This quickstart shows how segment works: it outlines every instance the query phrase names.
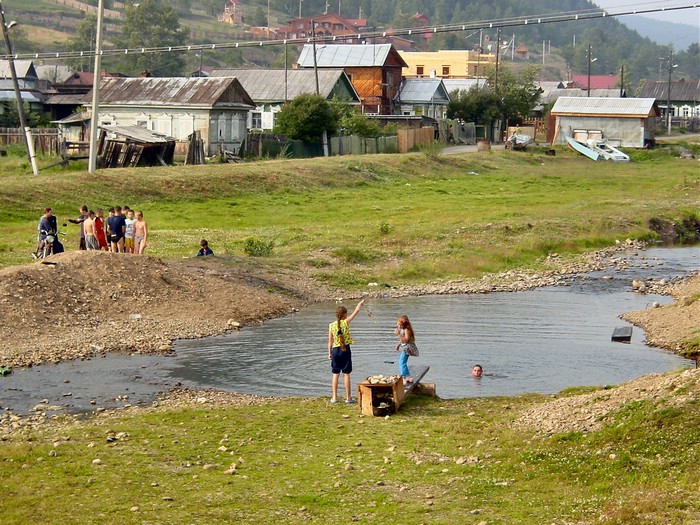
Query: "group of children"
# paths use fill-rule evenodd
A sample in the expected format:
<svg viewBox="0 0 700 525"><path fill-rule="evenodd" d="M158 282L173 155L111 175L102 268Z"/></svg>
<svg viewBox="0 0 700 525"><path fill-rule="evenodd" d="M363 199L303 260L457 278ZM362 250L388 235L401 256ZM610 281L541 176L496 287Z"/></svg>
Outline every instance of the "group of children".
<svg viewBox="0 0 700 525"><path fill-rule="evenodd" d="M102 250L121 253L143 254L147 246L148 232L148 225L144 219L143 212L131 210L128 206L109 208L106 221L103 209L91 210L84 204L80 209L80 216L75 219L65 219L72 223L81 225L80 250Z"/></svg>
<svg viewBox="0 0 700 525"><path fill-rule="evenodd" d="M331 403L337 403L337 392L340 373L343 372L344 385L346 392L345 404L350 404L355 402L352 396L350 374L352 370L352 362L350 345L354 343L349 328L349 324L359 313L364 303L364 298L357 305L353 312L349 315L345 306L338 306L336 310L336 321L329 323L328 342L328 358L331 362L332 380L332 392ZM409 319L405 314L397 318L397 326L394 330L394 334L400 338L396 348L400 353L399 360L399 372L403 379L404 383L412 383L413 379L410 374L407 364L410 356L419 354L415 342L415 334Z"/></svg>

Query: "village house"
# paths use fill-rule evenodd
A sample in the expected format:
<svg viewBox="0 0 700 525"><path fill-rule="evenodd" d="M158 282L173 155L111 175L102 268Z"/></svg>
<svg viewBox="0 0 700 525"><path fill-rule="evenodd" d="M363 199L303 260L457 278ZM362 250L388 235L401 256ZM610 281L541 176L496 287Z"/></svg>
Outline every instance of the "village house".
<svg viewBox="0 0 700 525"><path fill-rule="evenodd" d="M102 127L117 126L140 126L148 130L174 138L177 142L176 153L184 153L187 147L189 135L198 130L201 134L206 155L215 155L223 151L238 151L247 133L247 113L256 106L236 78L148 78L107 78L102 80L100 88L100 99L98 124ZM91 109L91 93L84 98L85 105Z"/></svg>
<svg viewBox="0 0 700 525"><path fill-rule="evenodd" d="M590 97L558 97L551 111L551 115L555 118L554 133L551 144L566 144L566 137L584 137L589 134L598 136L602 131L602 137L614 146L642 148L654 143L654 119L659 113L653 98L612 98Z"/></svg>
<svg viewBox="0 0 700 525"><path fill-rule="evenodd" d="M389 44L340 45L326 44L317 45L305 44L298 59L298 68L314 69L342 68L347 74L360 98L362 111L366 114L391 115L395 114L394 101L401 85L402 71L406 64L394 47ZM314 48L316 56L314 61Z"/></svg>
<svg viewBox="0 0 700 525"><path fill-rule="evenodd" d="M315 34L316 38L333 37L340 43L346 43L351 44L360 42L357 36L359 32L367 28L367 19L347 19L335 13L328 13L311 17L293 19L289 21L287 26L278 28L278 37L284 39L291 39L310 38Z"/></svg>
<svg viewBox="0 0 700 525"><path fill-rule="evenodd" d="M396 106L400 114L406 116L425 116L437 120L445 118L445 113L450 100L449 95L442 80L438 78L405 78L402 82L400 91L396 98Z"/></svg>
<svg viewBox="0 0 700 525"><path fill-rule="evenodd" d="M665 120L667 112L668 102L670 97L671 117L674 123L688 125L690 120L700 118L700 80L689 80L681 79L676 81L671 81L669 90L669 81L647 81L642 89L640 96L643 97L656 99L658 107L663 110L662 112Z"/></svg>
<svg viewBox="0 0 700 525"><path fill-rule="evenodd" d="M608 75L591 75L590 77L587 75L574 75L572 78L572 82L570 87L584 90L588 90L590 88L591 91L601 89L613 89L619 85L619 76L614 74L610 74ZM590 87L588 84L590 79Z"/></svg>
<svg viewBox="0 0 700 525"><path fill-rule="evenodd" d="M257 107L248 112L247 128L251 130L270 131L274 129L276 122L276 116L286 102L293 100L303 94L316 93L316 78L318 78L318 91L320 96L327 100L337 99L351 105L360 106L360 98L347 75L343 69L320 69L317 76L312 69L296 69L292 70L276 69L217 69L211 72L211 77L236 77Z"/></svg>
<svg viewBox="0 0 700 525"><path fill-rule="evenodd" d="M441 50L433 52L399 51L400 56L407 64L407 70L403 76L417 78L434 77L446 79L459 78L476 78L485 76L485 67L489 65L495 66L495 55L479 53L478 51L462 50Z"/></svg>
<svg viewBox="0 0 700 525"><path fill-rule="evenodd" d="M32 112L43 112L43 103L46 97L42 88L47 86L47 81L43 81L43 86L36 71L34 64L31 60L14 60L15 71L20 92L23 103L27 105ZM0 114L5 113L11 107L15 107L17 103L17 98L14 89L9 61L7 60L0 60Z"/></svg>

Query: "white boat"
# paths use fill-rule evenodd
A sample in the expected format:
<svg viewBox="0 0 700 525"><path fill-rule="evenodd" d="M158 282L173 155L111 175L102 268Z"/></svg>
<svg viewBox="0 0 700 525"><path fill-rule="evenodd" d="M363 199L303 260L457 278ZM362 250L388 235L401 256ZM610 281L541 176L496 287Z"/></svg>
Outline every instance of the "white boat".
<svg viewBox="0 0 700 525"><path fill-rule="evenodd" d="M610 160L618 162L629 162L630 157L616 148L610 145L606 140L594 139L588 139L586 142L587 146L592 150L598 153L606 160Z"/></svg>

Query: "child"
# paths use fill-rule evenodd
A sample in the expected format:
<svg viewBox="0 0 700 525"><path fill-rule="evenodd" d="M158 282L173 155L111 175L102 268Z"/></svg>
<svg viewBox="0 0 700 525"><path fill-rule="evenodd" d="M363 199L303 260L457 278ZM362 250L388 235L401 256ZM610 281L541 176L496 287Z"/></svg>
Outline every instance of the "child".
<svg viewBox="0 0 700 525"><path fill-rule="evenodd" d="M135 239L134 226L136 221L133 210L127 209L126 214L125 224L126 226L124 238L124 249L126 253L134 253L135 249Z"/></svg>
<svg viewBox="0 0 700 525"><path fill-rule="evenodd" d="M329 323L328 342L328 358L331 362L332 378L332 394L331 403L337 403L337 391L340 372L344 374L344 383L346 394L345 404L350 404L355 402L351 394L351 385L350 374L352 371L352 362L350 345L354 343L349 331L349 324L356 317L365 301L361 300L357 305L353 312L348 316L346 306L338 306L336 310L336 321Z"/></svg>
<svg viewBox="0 0 700 525"><path fill-rule="evenodd" d="M148 231L148 227L146 222L143 217L143 211L136 211L136 221L134 224L134 231L135 253L141 255L143 254L147 244Z"/></svg>
<svg viewBox="0 0 700 525"><path fill-rule="evenodd" d="M205 256L214 255L213 251L212 251L208 245L208 241L206 239L202 239L200 243L201 248L197 254L197 256Z"/></svg>
<svg viewBox="0 0 700 525"><path fill-rule="evenodd" d="M400 352L399 363L399 372L406 384L414 382L410 374L407 364L409 356L418 356L418 350L415 343L415 335L410 321L406 315L402 315L397 320L397 327L394 331L394 334L399 336L399 342L397 345L396 350Z"/></svg>

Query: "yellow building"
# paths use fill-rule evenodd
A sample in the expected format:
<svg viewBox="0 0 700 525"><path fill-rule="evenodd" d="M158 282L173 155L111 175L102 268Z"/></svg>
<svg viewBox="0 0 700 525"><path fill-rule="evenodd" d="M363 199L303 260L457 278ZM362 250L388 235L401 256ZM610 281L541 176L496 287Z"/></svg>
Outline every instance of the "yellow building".
<svg viewBox="0 0 700 525"><path fill-rule="evenodd" d="M398 51L402 58L408 65L403 74L407 78L422 78L426 77L449 78L477 78L485 76L485 66L490 65L495 66L496 58L494 54L484 54L476 51L462 50L442 50L435 52L422 52Z"/></svg>

